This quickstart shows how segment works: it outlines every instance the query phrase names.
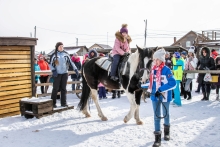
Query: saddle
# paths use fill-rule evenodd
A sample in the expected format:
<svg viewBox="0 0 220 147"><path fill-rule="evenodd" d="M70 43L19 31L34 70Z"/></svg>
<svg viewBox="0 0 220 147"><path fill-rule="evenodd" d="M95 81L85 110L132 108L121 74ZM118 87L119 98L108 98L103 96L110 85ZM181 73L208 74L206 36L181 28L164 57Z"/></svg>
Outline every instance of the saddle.
<svg viewBox="0 0 220 147"><path fill-rule="evenodd" d="M127 61L129 56L122 56L120 59L118 66L117 75L118 73L119 80L122 75L129 76L129 65ZM113 61L113 57L109 56L110 57L102 57L95 62L99 67L109 72L108 73L112 72L111 71L111 66Z"/></svg>

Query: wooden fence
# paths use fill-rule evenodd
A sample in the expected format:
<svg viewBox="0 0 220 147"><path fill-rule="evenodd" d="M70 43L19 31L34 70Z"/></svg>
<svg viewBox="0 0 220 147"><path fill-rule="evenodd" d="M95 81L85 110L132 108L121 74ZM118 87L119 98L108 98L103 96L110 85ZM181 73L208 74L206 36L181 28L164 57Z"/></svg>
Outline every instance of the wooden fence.
<svg viewBox="0 0 220 147"><path fill-rule="evenodd" d="M43 71L35 71L35 75L48 74L50 76L52 76L52 72L50 70L47 70ZM49 83L50 82L46 83L38 83L34 85L36 86L52 86L53 84L54 83ZM73 90L67 91L67 94L72 93L81 93L82 91L82 89L77 89L79 90ZM52 93L37 94L36 92L36 97L50 96L51 94ZM67 84L77 84L82 83L81 81L67 81ZM75 71L68 71L68 73L69 75L74 74L75 74ZM58 95L60 95L60 92L58 92Z"/></svg>

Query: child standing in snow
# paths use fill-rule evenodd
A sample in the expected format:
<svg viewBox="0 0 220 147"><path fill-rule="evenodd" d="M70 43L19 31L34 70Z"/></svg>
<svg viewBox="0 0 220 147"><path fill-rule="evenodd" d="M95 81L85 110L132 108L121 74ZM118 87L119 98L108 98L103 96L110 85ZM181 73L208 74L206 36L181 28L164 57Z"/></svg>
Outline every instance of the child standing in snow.
<svg viewBox="0 0 220 147"><path fill-rule="evenodd" d="M173 104L177 105L178 106L182 106L180 95L180 90L179 85L182 80L184 67L185 67L183 59L180 58L180 54L179 52L175 52L173 55L172 61L173 63L173 69L174 75L176 82L176 88L174 90L174 99Z"/></svg>
<svg viewBox="0 0 220 147"><path fill-rule="evenodd" d="M161 144L161 130L160 125L161 117L160 119L161 111L161 105L162 107L164 118L164 140L169 141L170 139L170 127L169 108L170 102L172 99L172 89L174 89L176 84L176 82L170 69L170 68L165 65L165 55L166 53L164 49L159 49L161 50L158 50L153 54L154 64L151 71L150 78L150 84L148 90L150 93L151 91L151 97L154 114L154 120L155 132L154 130L155 137L155 141L153 145L155 147L159 147Z"/></svg>
<svg viewBox="0 0 220 147"><path fill-rule="evenodd" d="M103 99L107 99L106 94L106 90L103 84L101 82L98 84L99 92L99 99L100 101L103 97Z"/></svg>

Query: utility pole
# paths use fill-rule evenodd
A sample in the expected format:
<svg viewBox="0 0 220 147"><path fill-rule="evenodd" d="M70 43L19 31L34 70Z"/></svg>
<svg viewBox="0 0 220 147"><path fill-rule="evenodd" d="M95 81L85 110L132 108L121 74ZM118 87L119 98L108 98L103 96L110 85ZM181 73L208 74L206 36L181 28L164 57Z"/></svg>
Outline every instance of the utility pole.
<svg viewBox="0 0 220 147"><path fill-rule="evenodd" d="M147 20L148 19L144 20L145 24L145 36L144 47L146 47L146 43L147 31Z"/></svg>
<svg viewBox="0 0 220 147"><path fill-rule="evenodd" d="M32 33L30 31L30 36L32 39Z"/></svg>
<svg viewBox="0 0 220 147"><path fill-rule="evenodd" d="M36 38L36 26L34 27L35 31L34 37Z"/></svg>
<svg viewBox="0 0 220 147"><path fill-rule="evenodd" d="M78 46L78 38L76 38L76 46Z"/></svg>

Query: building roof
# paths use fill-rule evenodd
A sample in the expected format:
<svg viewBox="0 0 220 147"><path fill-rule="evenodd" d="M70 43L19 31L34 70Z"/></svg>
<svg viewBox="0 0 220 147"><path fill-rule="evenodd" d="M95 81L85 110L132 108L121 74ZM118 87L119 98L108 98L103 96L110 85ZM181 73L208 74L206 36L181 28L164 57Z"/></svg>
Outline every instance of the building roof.
<svg viewBox="0 0 220 147"><path fill-rule="evenodd" d="M190 31L182 37L172 44L170 45L172 46L176 45L178 43L189 34L192 33L193 33L199 37L203 38L202 34L196 32L191 30L192 31Z"/></svg>
<svg viewBox="0 0 220 147"><path fill-rule="evenodd" d="M97 45L104 49L112 49L112 47L108 45L102 44L98 44L96 43L92 46Z"/></svg>

